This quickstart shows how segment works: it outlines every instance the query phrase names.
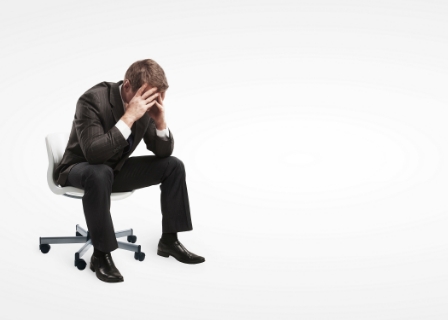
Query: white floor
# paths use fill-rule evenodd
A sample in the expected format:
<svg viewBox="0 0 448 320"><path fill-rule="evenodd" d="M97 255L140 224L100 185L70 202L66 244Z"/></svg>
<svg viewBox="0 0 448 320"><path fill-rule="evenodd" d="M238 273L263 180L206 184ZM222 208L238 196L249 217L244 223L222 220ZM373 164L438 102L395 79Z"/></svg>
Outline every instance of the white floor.
<svg viewBox="0 0 448 320"><path fill-rule="evenodd" d="M448 319L448 202L447 138L448 6L442 1L337 1L238 1L136 1L133 5L104 1L90 2L26 1L0 6L0 71L2 156L0 162L2 170L1 199L2 207L0 271L1 319L79 319L83 317L107 319L357 319ZM175 139L174 155L185 163L194 231L179 234L180 241L190 250L207 258L205 264L187 265L155 255L161 230L160 189L156 186L137 191L132 197L111 204L115 230L132 227L147 257L139 263L130 252L118 250L112 254L126 281L109 285L98 280L88 268L79 272L72 263L80 244L54 245L46 256L38 250L39 237L74 235L76 223L85 227L81 201L51 194L46 182L47 162L44 139L47 133L70 130L78 96L100 81L120 81L131 62L152 57L164 68L170 85L165 102L167 121ZM142 143L133 155L150 154ZM84 258L90 262L91 250Z"/></svg>

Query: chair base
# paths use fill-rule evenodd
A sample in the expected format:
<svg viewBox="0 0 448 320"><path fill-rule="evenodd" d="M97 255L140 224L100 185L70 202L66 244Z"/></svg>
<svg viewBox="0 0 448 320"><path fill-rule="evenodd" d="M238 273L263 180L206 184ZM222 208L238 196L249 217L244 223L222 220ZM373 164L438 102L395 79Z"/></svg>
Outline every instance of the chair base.
<svg viewBox="0 0 448 320"><path fill-rule="evenodd" d="M48 253L51 247L50 244L71 243L85 243L75 254L75 258L74 265L80 270L84 270L87 264L81 257L89 250L92 245L90 237L89 232L78 225L76 225L76 236L56 237L40 237L39 249L45 254ZM123 237L127 236L128 243L125 242L117 241L119 249L122 249L134 252L134 257L136 260L143 261L145 257L145 253L141 252L141 246L135 244L137 237L133 233L133 229L127 229L121 231L115 232L116 239L117 238Z"/></svg>

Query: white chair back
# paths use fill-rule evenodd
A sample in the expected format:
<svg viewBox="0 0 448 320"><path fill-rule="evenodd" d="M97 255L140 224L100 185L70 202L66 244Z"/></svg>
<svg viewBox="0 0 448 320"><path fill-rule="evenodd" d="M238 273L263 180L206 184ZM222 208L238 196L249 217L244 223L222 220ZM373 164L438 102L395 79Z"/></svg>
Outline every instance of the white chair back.
<svg viewBox="0 0 448 320"><path fill-rule="evenodd" d="M48 159L49 164L47 171L47 181L50 188L52 192L59 195L63 195L68 197L82 199L85 190L69 186L63 187L57 185L53 178L54 169L61 161L67 145L69 138L69 133L65 132L59 133L51 133L46 136L46 143ZM131 195L134 191L128 192L119 192L111 194L111 200L120 200L125 198Z"/></svg>

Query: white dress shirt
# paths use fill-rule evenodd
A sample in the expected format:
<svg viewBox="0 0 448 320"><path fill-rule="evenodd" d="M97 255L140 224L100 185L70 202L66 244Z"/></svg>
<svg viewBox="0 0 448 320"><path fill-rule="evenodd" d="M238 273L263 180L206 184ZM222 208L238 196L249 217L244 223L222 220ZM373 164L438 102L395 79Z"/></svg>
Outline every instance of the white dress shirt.
<svg viewBox="0 0 448 320"><path fill-rule="evenodd" d="M122 134L125 139L128 139L132 132L131 130L125 122L120 119L115 125L119 130ZM169 131L167 126L165 129L161 130L156 129L156 134L163 140L169 140ZM124 109L125 108L125 104L122 98L121 93L121 89L122 85L120 85L119 88L120 96L122 100L123 104Z"/></svg>

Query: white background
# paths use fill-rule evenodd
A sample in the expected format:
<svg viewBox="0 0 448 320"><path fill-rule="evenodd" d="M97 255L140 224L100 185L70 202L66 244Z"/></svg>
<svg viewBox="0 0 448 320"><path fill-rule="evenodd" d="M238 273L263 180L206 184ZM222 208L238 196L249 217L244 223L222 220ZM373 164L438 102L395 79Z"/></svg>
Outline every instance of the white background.
<svg viewBox="0 0 448 320"><path fill-rule="evenodd" d="M0 68L2 157L1 210L1 319L79 319L84 317L106 319L405 319L448 319L447 161L448 9L447 1L348 1L278 1L25 1L3 2L0 9ZM161 231L160 193L159 185L140 190L128 199L111 203L115 230L133 228L147 258L142 262L135 261L131 252L120 250L113 252L114 261L126 280L120 284L101 283L88 268L79 272L73 265L73 256L80 244L54 245L46 256L38 250L39 236L74 235L77 222L85 227L81 201L51 194L46 181L47 159L44 137L50 132L70 131L77 98L90 87L102 81L118 82L133 61L152 57L165 69L170 87L165 100L167 123L176 141L173 155L184 161L194 230L178 234L185 247L207 259L202 265L187 265L155 255ZM152 154L141 144L133 155ZM91 251L84 256L89 264Z"/></svg>

